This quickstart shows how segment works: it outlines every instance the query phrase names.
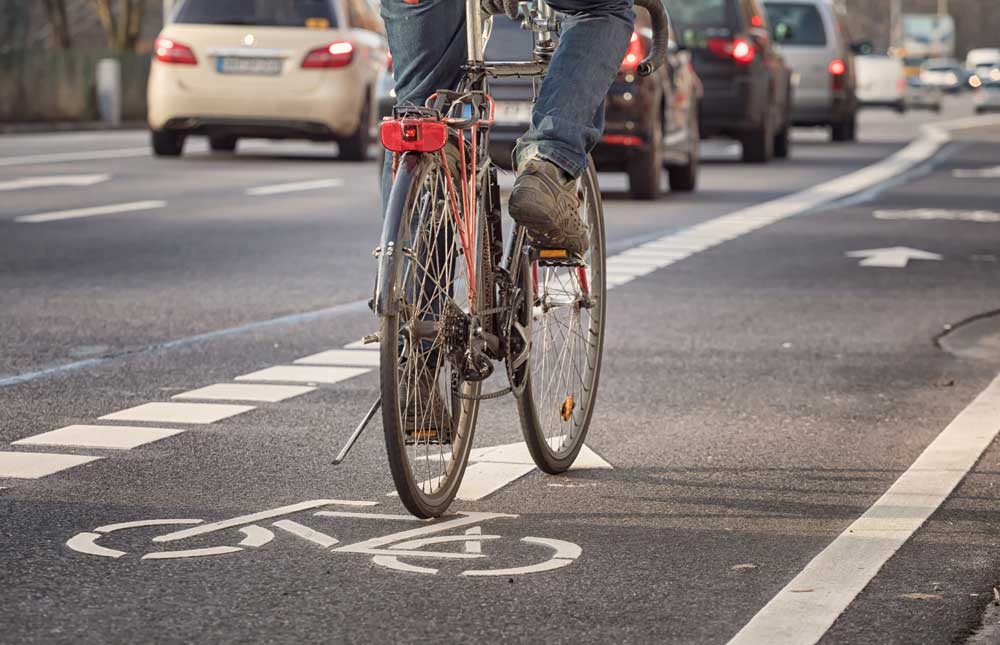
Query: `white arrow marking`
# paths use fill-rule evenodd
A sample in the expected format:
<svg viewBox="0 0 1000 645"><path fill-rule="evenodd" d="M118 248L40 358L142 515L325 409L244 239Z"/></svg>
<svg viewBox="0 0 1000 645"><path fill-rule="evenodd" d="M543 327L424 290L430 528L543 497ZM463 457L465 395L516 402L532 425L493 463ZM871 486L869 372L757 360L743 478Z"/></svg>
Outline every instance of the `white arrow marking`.
<svg viewBox="0 0 1000 645"><path fill-rule="evenodd" d="M1000 178L1000 165L988 168L968 169L958 169L953 171L953 177L958 178Z"/></svg>
<svg viewBox="0 0 1000 645"><path fill-rule="evenodd" d="M845 253L848 258L864 258L859 264L860 266L873 267L902 268L906 267L910 260L920 260L939 261L943 259L941 255L934 253L906 247L893 247L887 248L861 250Z"/></svg>
<svg viewBox="0 0 1000 645"><path fill-rule="evenodd" d="M0 183L0 192L26 189L65 186L82 187L91 186L108 181L111 176L107 174L95 174L91 175L73 175L30 177Z"/></svg>

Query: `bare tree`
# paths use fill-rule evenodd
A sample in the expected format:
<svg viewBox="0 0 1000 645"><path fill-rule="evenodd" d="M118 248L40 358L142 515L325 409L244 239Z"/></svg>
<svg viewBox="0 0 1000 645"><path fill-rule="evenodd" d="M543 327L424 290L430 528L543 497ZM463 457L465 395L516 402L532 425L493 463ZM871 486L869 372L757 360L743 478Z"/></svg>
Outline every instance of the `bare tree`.
<svg viewBox="0 0 1000 645"><path fill-rule="evenodd" d="M72 45L72 41L66 4L66 0L43 0L43 4L48 22L51 28L51 36L55 46L61 49L69 49Z"/></svg>
<svg viewBox="0 0 1000 645"><path fill-rule="evenodd" d="M96 12L107 36L108 43L112 49L119 51L129 51L133 50L140 36L147 0L91 0L92 5Z"/></svg>

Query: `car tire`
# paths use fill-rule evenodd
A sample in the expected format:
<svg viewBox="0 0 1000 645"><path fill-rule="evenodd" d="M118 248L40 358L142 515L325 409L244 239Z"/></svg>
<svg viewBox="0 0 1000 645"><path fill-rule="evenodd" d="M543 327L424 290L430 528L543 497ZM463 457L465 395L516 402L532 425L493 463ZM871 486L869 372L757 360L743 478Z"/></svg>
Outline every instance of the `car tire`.
<svg viewBox="0 0 1000 645"><path fill-rule="evenodd" d="M348 137L338 140L339 154L339 159L345 161L365 161L369 159L368 151L371 140L371 113L372 115L370 92L365 92L366 97L359 120L359 125L356 132Z"/></svg>
<svg viewBox="0 0 1000 645"><path fill-rule="evenodd" d="M832 139L835 142L852 142L856 140L856 125L857 115L855 113L850 115L844 122L833 124L831 129Z"/></svg>
<svg viewBox="0 0 1000 645"><path fill-rule="evenodd" d="M662 146L663 140L663 114L654 119L649 131L649 145L647 149L642 151L629 161L627 168L630 196L637 200L655 200L660 196L662 188L663 162Z"/></svg>
<svg viewBox="0 0 1000 645"><path fill-rule="evenodd" d="M742 138L742 159L744 163L767 163L773 160L775 139L770 123L770 119L766 115L764 124L758 129L745 133Z"/></svg>
<svg viewBox="0 0 1000 645"><path fill-rule="evenodd" d="M778 159L787 159L790 154L790 124L786 123L778 134L774 138L774 157Z"/></svg>
<svg viewBox="0 0 1000 645"><path fill-rule="evenodd" d="M673 165L667 166L669 185L672 192L691 192L696 190L700 165L700 138L699 121L697 115L697 107L692 114L691 123L689 127L689 143L690 147L687 164L681 165Z"/></svg>
<svg viewBox="0 0 1000 645"><path fill-rule="evenodd" d="M907 108L905 102L899 101L895 106L895 111L899 114L906 114Z"/></svg>
<svg viewBox="0 0 1000 645"><path fill-rule="evenodd" d="M210 149L214 152L226 152L230 153L235 152L238 142L238 138L234 136L211 136L209 140Z"/></svg>
<svg viewBox="0 0 1000 645"><path fill-rule="evenodd" d="M185 141L185 136L179 133L167 130L151 130L151 144L155 155L162 157L177 157L182 154Z"/></svg>

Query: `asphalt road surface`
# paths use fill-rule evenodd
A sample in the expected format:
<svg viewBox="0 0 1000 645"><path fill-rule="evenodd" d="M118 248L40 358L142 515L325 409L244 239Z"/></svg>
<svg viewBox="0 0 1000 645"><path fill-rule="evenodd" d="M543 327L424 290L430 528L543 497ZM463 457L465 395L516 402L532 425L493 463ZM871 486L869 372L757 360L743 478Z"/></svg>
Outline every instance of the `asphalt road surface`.
<svg viewBox="0 0 1000 645"><path fill-rule="evenodd" d="M618 255L599 400L582 467L560 477L543 476L526 461L512 401L485 402L476 440L479 447L454 515L433 524L413 521L395 499L377 424L340 467L331 458L378 393L375 354L348 346L376 326L367 310L379 224L374 164L337 163L332 148L312 144L249 142L235 155L212 155L196 140L182 160L152 159L141 131L0 137L0 640L4 643L494 641L727 643L947 643L991 639L1000 550L1000 383L1000 325L988 314L1000 305L1000 120L972 120L970 104L956 99L942 115L865 112L857 144L833 144L819 131L796 131L792 159L765 166L741 165L734 144L708 142L700 191L648 203L628 201L622 176L603 175L610 254Z"/></svg>

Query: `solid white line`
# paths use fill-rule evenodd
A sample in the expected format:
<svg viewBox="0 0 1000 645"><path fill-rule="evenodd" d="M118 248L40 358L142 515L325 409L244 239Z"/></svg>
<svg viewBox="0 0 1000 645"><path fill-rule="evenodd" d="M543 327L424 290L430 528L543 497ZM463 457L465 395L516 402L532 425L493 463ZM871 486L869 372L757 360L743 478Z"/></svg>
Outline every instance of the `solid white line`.
<svg viewBox="0 0 1000 645"><path fill-rule="evenodd" d="M0 158L0 167L13 166L20 166L38 164L111 159L151 156L151 150L148 146L139 148L131 148L91 151L70 152L6 157Z"/></svg>
<svg viewBox="0 0 1000 645"><path fill-rule="evenodd" d="M0 183L0 192L47 187L59 187L63 186L80 187L92 186L110 180L110 174L96 174L94 175L60 175L41 177L31 177L8 181Z"/></svg>
<svg viewBox="0 0 1000 645"><path fill-rule="evenodd" d="M0 478L31 479L38 479L77 466L101 459L101 457L47 453L32 453L0 452Z"/></svg>
<svg viewBox="0 0 1000 645"><path fill-rule="evenodd" d="M37 435L13 442L13 445L45 445L128 450L185 432L181 429L115 426L73 425Z"/></svg>
<svg viewBox="0 0 1000 645"><path fill-rule="evenodd" d="M770 644L811 645L818 642L837 618L903 544L929 519L970 471L1000 431L1000 377L997 377L977 398L954 419L880 499L817 556L788 584L730 641L730 645Z"/></svg>
<svg viewBox="0 0 1000 645"><path fill-rule="evenodd" d="M137 212L158 209L166 206L168 202L155 200L136 202L51 212L18 217L13 220L18 223L41 223L64 220L84 218L104 215Z"/></svg>
<svg viewBox="0 0 1000 645"><path fill-rule="evenodd" d="M263 196L315 190L336 187L343 185L343 180L338 178L332 179L324 179L274 185L254 188L246 190L246 194L252 196Z"/></svg>
<svg viewBox="0 0 1000 645"><path fill-rule="evenodd" d="M198 424L209 424L253 410L254 406L198 403L152 402L100 417L101 420L131 421L173 423Z"/></svg>

